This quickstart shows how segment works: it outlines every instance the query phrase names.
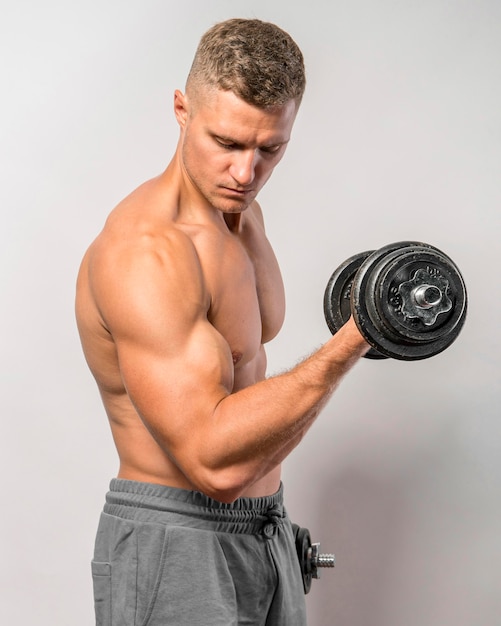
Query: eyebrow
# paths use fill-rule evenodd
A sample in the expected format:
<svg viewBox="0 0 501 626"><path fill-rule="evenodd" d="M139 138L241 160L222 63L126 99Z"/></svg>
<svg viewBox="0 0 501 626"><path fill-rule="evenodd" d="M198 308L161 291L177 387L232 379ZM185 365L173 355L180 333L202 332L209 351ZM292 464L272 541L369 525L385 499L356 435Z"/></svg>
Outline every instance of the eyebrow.
<svg viewBox="0 0 501 626"><path fill-rule="evenodd" d="M225 135L221 135L216 133L211 133L211 136L215 139L232 145L238 148L242 148L245 147L245 144ZM289 138L287 140L275 142L275 143L264 144L257 147L260 149L266 149L277 148L287 144L289 142Z"/></svg>

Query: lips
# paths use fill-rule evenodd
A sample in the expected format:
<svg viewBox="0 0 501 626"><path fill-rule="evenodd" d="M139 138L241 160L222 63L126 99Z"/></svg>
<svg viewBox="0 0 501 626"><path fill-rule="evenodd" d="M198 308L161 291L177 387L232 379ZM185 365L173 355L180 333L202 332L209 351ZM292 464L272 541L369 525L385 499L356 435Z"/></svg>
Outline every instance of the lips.
<svg viewBox="0 0 501 626"><path fill-rule="evenodd" d="M243 199L247 199L254 194L254 189L238 189L226 187L221 187L222 194L230 197Z"/></svg>
<svg viewBox="0 0 501 626"><path fill-rule="evenodd" d="M226 187L221 187L226 191L240 195L244 195L252 192L252 189L238 189Z"/></svg>

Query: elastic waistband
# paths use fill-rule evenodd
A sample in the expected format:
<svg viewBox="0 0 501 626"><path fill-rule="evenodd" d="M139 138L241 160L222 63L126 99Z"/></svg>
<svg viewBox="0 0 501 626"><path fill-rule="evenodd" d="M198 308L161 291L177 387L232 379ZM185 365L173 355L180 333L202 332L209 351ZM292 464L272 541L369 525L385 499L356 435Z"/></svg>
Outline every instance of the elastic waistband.
<svg viewBox="0 0 501 626"><path fill-rule="evenodd" d="M111 480L110 489L106 496L104 513L122 518L146 522L153 522L207 529L222 532L245 533L253 534L264 530L269 535L269 530L280 523L287 516L283 505L283 484L274 495L252 498L240 498L229 504L219 502L201 493L167 486L115 478Z"/></svg>

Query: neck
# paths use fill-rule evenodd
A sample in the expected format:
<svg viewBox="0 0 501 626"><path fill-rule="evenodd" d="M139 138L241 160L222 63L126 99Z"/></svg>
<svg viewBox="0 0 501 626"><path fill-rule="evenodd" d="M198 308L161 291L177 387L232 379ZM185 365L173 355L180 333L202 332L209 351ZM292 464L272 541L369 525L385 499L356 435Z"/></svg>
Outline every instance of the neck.
<svg viewBox="0 0 501 626"><path fill-rule="evenodd" d="M242 212L236 213L224 213L224 220L228 228L231 232L235 233L239 231L242 220Z"/></svg>

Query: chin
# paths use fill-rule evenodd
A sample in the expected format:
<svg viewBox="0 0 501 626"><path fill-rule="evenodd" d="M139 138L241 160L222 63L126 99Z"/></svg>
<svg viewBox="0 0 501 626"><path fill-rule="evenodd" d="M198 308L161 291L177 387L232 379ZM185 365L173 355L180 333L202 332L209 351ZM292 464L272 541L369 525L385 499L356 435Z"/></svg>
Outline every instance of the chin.
<svg viewBox="0 0 501 626"><path fill-rule="evenodd" d="M213 202L213 206L224 213L232 214L239 213L243 212L249 207L253 200L244 202L234 202L226 200L226 201L220 199Z"/></svg>
<svg viewBox="0 0 501 626"><path fill-rule="evenodd" d="M232 214L241 213L247 210L249 206L249 204L243 204L241 205L224 208L221 210L225 213Z"/></svg>

